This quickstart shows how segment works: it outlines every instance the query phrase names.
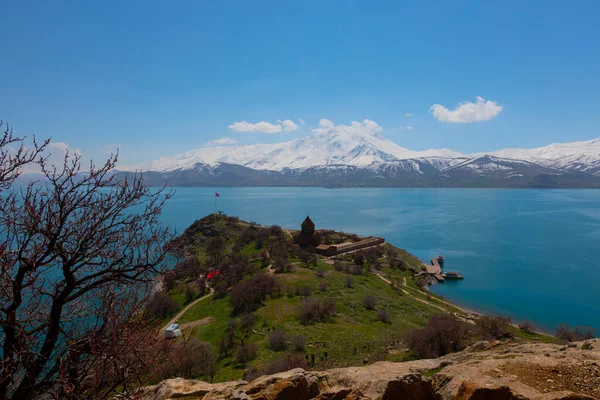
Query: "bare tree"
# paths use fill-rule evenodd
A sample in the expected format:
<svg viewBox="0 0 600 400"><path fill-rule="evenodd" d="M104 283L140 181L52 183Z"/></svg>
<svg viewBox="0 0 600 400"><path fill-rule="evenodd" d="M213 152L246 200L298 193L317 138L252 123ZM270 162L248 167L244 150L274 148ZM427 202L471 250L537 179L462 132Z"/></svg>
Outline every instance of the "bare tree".
<svg viewBox="0 0 600 400"><path fill-rule="evenodd" d="M43 175L40 183L32 183L20 191L14 190L0 197L0 258L2 267L0 287L0 399L24 399L43 393L52 393L61 398L92 398L97 395L82 382L91 382L93 362L108 356L117 345L110 336L115 332L127 332L131 317L139 310L153 278L161 272L172 233L158 221L164 202L172 194L150 189L143 184L141 175L133 175L118 181L112 172L118 157L113 155L101 166L90 163L89 171L82 171L81 156L66 154L62 167L52 166L40 155L45 143L26 151L21 139L14 137L9 128L0 142L0 188L9 189L24 165L36 161ZM20 142L21 147L14 152L7 148Z"/></svg>
<svg viewBox="0 0 600 400"><path fill-rule="evenodd" d="M408 339L409 348L418 356L422 358L433 358L442 356L449 353L461 350L463 343L469 332L467 326L462 322L447 314L441 314L430 317L427 326L421 329L415 329L409 332Z"/></svg>
<svg viewBox="0 0 600 400"><path fill-rule="evenodd" d="M518 324L519 329L520 329L527 333L531 333L534 332L535 328L535 326L532 321L524 320Z"/></svg>
<svg viewBox="0 0 600 400"><path fill-rule="evenodd" d="M23 167L29 164L38 163L45 161L41 156L43 151L49 142L49 139L38 145L34 138L33 143L33 147L28 149L24 143L24 138L19 137L14 135L12 127L0 120L0 128L4 127L4 132L0 140L0 192L4 189L9 189L13 183L20 175Z"/></svg>
<svg viewBox="0 0 600 400"><path fill-rule="evenodd" d="M269 347L274 350L277 351L285 350L287 346L287 338L284 329L276 329L271 332L269 336Z"/></svg>

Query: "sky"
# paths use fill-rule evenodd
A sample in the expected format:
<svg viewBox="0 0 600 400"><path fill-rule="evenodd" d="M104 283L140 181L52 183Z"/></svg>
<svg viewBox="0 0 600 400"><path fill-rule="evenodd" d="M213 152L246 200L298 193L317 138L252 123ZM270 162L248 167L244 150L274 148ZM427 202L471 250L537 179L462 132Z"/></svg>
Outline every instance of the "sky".
<svg viewBox="0 0 600 400"><path fill-rule="evenodd" d="M17 134L52 138L56 148L70 148L98 161L119 147L121 164L133 164L217 144L275 143L310 135L323 118L339 125L369 119L383 128L383 136L408 149L450 148L467 153L511 147L531 147L600 137L600 30L597 26L600 2L594 1L257 1L59 1L4 2L0 7L4 34L0 35L0 119L10 122Z"/></svg>

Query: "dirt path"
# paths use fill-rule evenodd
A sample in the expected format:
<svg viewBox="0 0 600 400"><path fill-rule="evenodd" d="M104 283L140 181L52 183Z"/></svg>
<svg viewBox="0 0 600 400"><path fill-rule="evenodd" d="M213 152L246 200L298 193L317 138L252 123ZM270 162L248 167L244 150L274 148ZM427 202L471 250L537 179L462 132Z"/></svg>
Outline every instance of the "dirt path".
<svg viewBox="0 0 600 400"><path fill-rule="evenodd" d="M284 228L281 229L293 240L293 236L288 229Z"/></svg>
<svg viewBox="0 0 600 400"><path fill-rule="evenodd" d="M214 289L210 288L210 293L204 296L197 299L189 304L170 320L161 330L161 332L166 330L168 326L172 324L177 322L189 309L201 301L213 295L214 291ZM196 322L198 321L193 321Z"/></svg>
<svg viewBox="0 0 600 400"><path fill-rule="evenodd" d="M422 303L436 308L446 312L450 311L442 307L419 298L411 294L403 288L402 287L402 292L407 295L416 300ZM389 284L393 283L392 282L378 273L373 273L381 279ZM404 278L403 282L403 286L406 286L406 279Z"/></svg>
<svg viewBox="0 0 600 400"><path fill-rule="evenodd" d="M195 321L186 323L180 325L180 329L183 330L188 329L192 329L198 326L206 325L212 322L215 319L212 317L206 317Z"/></svg>

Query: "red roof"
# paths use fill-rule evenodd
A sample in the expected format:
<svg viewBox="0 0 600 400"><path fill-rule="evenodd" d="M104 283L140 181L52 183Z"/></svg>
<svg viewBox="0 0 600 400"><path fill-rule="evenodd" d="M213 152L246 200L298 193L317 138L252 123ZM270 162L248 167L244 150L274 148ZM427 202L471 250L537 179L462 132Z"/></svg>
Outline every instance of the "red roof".
<svg viewBox="0 0 600 400"><path fill-rule="evenodd" d="M208 273L207 275L207 279L210 280L214 279L215 277L216 276L221 275L221 272L217 270L218 271L213 271Z"/></svg>

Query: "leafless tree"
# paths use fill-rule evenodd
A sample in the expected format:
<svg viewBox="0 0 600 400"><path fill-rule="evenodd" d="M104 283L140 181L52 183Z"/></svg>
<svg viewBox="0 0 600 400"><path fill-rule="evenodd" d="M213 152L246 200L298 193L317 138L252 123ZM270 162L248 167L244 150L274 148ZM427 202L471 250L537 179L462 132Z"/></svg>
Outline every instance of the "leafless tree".
<svg viewBox="0 0 600 400"><path fill-rule="evenodd" d="M527 333L530 333L534 331L535 330L535 326L531 321L525 320L521 322L520 322L518 326L519 328L520 329Z"/></svg>
<svg viewBox="0 0 600 400"><path fill-rule="evenodd" d="M274 350L277 351L285 350L287 346L287 338L284 329L276 329L271 332L269 336L269 347Z"/></svg>
<svg viewBox="0 0 600 400"><path fill-rule="evenodd" d="M158 221L164 202L172 194L145 186L138 174L119 180L112 173L117 161L117 155L113 155L102 165L89 164L89 170L83 171L80 155L66 153L62 167L51 166L41 154L47 142L27 150L22 139L16 138L8 127L0 143L0 266L0 399L25 399L44 393L61 398L92 398L100 396L94 389L119 386L113 382L101 388L89 386L101 372L96 366L120 348L121 356L114 361L132 364L134 357L143 362L142 357L123 353L124 349L133 350L132 317L139 312L153 278L162 271L171 232ZM17 190L11 186L27 163L37 163L43 176L40 181Z"/></svg>
<svg viewBox="0 0 600 400"><path fill-rule="evenodd" d="M433 358L442 356L449 353L461 350L463 343L469 332L467 326L462 322L447 314L434 315L429 320L427 326L421 329L416 329L409 332L408 339L409 348L418 356L422 358Z"/></svg>
<svg viewBox="0 0 600 400"><path fill-rule="evenodd" d="M297 335L292 337L292 346L293 350L299 352L303 352L305 348L306 344L306 338L303 336Z"/></svg>
<svg viewBox="0 0 600 400"><path fill-rule="evenodd" d="M501 316L482 316L477 319L476 324L484 338L493 339L499 339L504 337L510 335L510 326L511 322L510 318Z"/></svg>

